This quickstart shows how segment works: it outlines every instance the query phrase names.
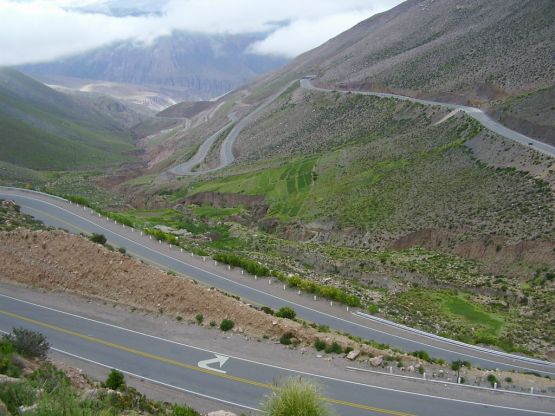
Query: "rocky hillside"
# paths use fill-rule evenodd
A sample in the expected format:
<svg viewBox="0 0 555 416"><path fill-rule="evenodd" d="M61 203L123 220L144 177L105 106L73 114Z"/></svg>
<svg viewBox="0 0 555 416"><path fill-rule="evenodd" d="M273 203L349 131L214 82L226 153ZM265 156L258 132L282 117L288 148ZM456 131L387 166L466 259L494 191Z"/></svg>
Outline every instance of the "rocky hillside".
<svg viewBox="0 0 555 416"><path fill-rule="evenodd" d="M291 62L279 76L315 74L320 85L344 88L390 91L408 95L482 106L514 128L551 143L555 143L555 119L554 94L555 72L553 68L553 57L555 53L555 8L551 0L471 0L463 2L455 0L408 0L390 11L374 16Z"/></svg>

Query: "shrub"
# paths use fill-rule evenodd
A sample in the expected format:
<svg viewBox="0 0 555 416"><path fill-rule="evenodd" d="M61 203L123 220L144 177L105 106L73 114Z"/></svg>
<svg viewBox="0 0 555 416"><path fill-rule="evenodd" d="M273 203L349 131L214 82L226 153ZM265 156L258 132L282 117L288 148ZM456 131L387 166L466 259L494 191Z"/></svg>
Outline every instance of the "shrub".
<svg viewBox="0 0 555 416"><path fill-rule="evenodd" d="M265 313L270 315L274 315L274 310L271 308L266 306L262 306L261 309L261 311L265 312Z"/></svg>
<svg viewBox="0 0 555 416"><path fill-rule="evenodd" d="M268 416L329 416L331 413L324 403L324 399L318 385L311 381L299 378L291 378L286 380L281 386L274 387L273 391L264 404L264 409Z"/></svg>
<svg viewBox="0 0 555 416"><path fill-rule="evenodd" d="M314 343L314 346L317 351L320 351L325 349L326 347L326 342L318 338L317 338Z"/></svg>
<svg viewBox="0 0 555 416"><path fill-rule="evenodd" d="M376 304L372 303L370 303L369 305L368 303L367 309L370 314L375 314L379 312L379 308Z"/></svg>
<svg viewBox="0 0 555 416"><path fill-rule="evenodd" d="M223 319L220 324L220 329L225 332L230 330L234 327L234 323L232 320L228 319Z"/></svg>
<svg viewBox="0 0 555 416"><path fill-rule="evenodd" d="M105 245L107 241L106 237L102 234L93 233L89 238L91 241L98 244Z"/></svg>
<svg viewBox="0 0 555 416"><path fill-rule="evenodd" d="M510 377L506 377L505 380L506 383L512 383L513 381L514 380Z"/></svg>
<svg viewBox="0 0 555 416"><path fill-rule="evenodd" d="M487 380L493 388L494 385L496 385L494 384L499 382L494 374L490 374L487 376Z"/></svg>
<svg viewBox="0 0 555 416"><path fill-rule="evenodd" d="M216 321L212 320L211 320L209 324L211 328L212 327L215 327L217 325Z"/></svg>
<svg viewBox="0 0 555 416"><path fill-rule="evenodd" d="M330 353L341 354L343 350L341 346L336 342L334 340L334 342L325 348L325 352L329 354Z"/></svg>
<svg viewBox="0 0 555 416"><path fill-rule="evenodd" d="M120 388L121 387L125 386L125 378L123 373L117 370L113 369L112 369L109 374L104 384L107 388L114 390L116 390Z"/></svg>
<svg viewBox="0 0 555 416"><path fill-rule="evenodd" d="M422 350L420 350L412 353L410 354L425 361L430 362L431 362L431 358L427 352Z"/></svg>
<svg viewBox="0 0 555 416"><path fill-rule="evenodd" d="M40 333L21 328L14 328L11 334L6 335L5 339L12 344L16 352L28 358L46 358L49 349L49 345L44 335Z"/></svg>
<svg viewBox="0 0 555 416"><path fill-rule="evenodd" d="M285 333L280 337L280 343L284 345L288 345L292 344L292 338L294 337L293 333L289 332Z"/></svg>
<svg viewBox="0 0 555 416"><path fill-rule="evenodd" d="M203 314L200 314L200 313L195 316L195 319L198 325L202 325L204 319Z"/></svg>
<svg viewBox="0 0 555 416"><path fill-rule="evenodd" d="M296 314L295 310L289 307L281 307L275 314L275 316L279 317L293 320L296 316Z"/></svg>
<svg viewBox="0 0 555 416"><path fill-rule="evenodd" d="M126 254L126 248L122 247L119 247L118 250L121 254Z"/></svg>

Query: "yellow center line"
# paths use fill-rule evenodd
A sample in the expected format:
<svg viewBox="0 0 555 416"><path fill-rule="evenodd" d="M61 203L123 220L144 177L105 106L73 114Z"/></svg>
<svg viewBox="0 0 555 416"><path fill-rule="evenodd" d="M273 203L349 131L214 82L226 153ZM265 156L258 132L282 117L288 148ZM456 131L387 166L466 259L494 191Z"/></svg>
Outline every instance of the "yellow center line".
<svg viewBox="0 0 555 416"><path fill-rule="evenodd" d="M82 339L94 343L156 361L182 368L237 382L266 389L272 389L273 385L268 383L264 383L240 377L208 370L197 366L184 363L176 360L142 351L81 333L27 317L0 309L0 314L16 319ZM365 410L395 416L414 416L412 414L374 407L356 403L329 398L325 398L326 401L333 404Z"/></svg>

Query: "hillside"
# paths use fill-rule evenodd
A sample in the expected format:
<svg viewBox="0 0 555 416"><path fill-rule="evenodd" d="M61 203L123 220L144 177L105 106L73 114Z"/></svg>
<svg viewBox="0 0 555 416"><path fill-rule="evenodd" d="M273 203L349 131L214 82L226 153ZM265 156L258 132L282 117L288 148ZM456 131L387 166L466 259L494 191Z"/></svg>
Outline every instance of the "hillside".
<svg viewBox="0 0 555 416"><path fill-rule="evenodd" d="M0 142L2 149L0 160L19 166L38 170L69 169L103 166L128 159L134 148L129 128L144 118L146 115L107 97L97 96L65 94L54 90L13 69L0 68Z"/></svg>
<svg viewBox="0 0 555 416"><path fill-rule="evenodd" d="M513 128L550 143L555 143L554 72L552 58L555 53L555 9L551 0L496 0L492 1L476 0L461 2L454 0L409 0L389 11L371 17L319 47L297 58L273 79L314 74L319 85L338 88L393 92L418 97L481 106Z"/></svg>
<svg viewBox="0 0 555 416"><path fill-rule="evenodd" d="M283 58L255 55L247 52L247 48L262 36L254 34L230 35L209 35L180 32L175 32L171 35L158 38L148 45L138 45L134 42L121 42L75 56L53 62L21 66L21 70L26 73L52 83L80 88L96 88L95 81L108 81L116 85L102 84L102 92L110 94L110 88L118 90L118 85L131 85L144 86L160 93L161 97L169 97L177 101L209 99L223 94L262 74L280 67L287 61ZM77 80L84 80L80 86L76 84ZM121 93L114 92L120 97Z"/></svg>
<svg viewBox="0 0 555 416"><path fill-rule="evenodd" d="M213 119L189 104L178 105L166 114L191 115L189 122L176 123L156 135L152 124L143 129L151 135L142 140L149 169L146 175L122 184L118 190L150 220L165 224L171 215L182 216L192 234L183 241L211 254L224 252L264 264L270 269L341 289L361 299L370 311L403 323L468 342L495 345L506 350L553 355L552 331L545 332L545 322L555 322L553 304L555 297L555 159L497 135L466 114L439 106L337 91L344 89L386 90L411 95L480 106L511 127L548 139L553 130L552 101L554 78L549 58L552 54L553 20L549 2L423 1L410 0L387 12L373 17L289 63L286 67L218 99ZM290 84L289 88L253 116L232 145L236 162L222 170L197 174L215 166L223 141L218 138L193 175L174 177L166 169L192 157L203 141L224 126L232 114L239 120ZM329 92L307 89L294 80L314 74L314 84L330 88ZM122 213L132 223L139 223L136 211Z"/></svg>

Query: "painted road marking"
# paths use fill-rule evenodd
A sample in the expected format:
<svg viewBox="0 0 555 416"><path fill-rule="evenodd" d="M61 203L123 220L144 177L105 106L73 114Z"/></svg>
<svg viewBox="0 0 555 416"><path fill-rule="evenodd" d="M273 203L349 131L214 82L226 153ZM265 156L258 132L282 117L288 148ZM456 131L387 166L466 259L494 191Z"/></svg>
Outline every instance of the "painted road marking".
<svg viewBox="0 0 555 416"><path fill-rule="evenodd" d="M217 354L216 353L216 357L211 359L203 360L198 362L198 367L213 371L215 371L221 373L226 374L226 371L222 370L221 369L222 366L228 361L229 357ZM214 368L209 366L211 364L219 364L219 369Z"/></svg>
<svg viewBox="0 0 555 416"><path fill-rule="evenodd" d="M94 343L118 350L178 367L199 372L241 383L246 384L265 389L273 389L274 385L270 384L248 379L219 372L215 369L209 368L208 369L184 363L173 359L146 352L91 336L40 321L10 312L0 309L0 314L39 326L50 329L88 341ZM413 414L386 409L378 408L362 404L343 401L326 397L325 400L330 403L348 407L360 409L393 416L417 416Z"/></svg>

